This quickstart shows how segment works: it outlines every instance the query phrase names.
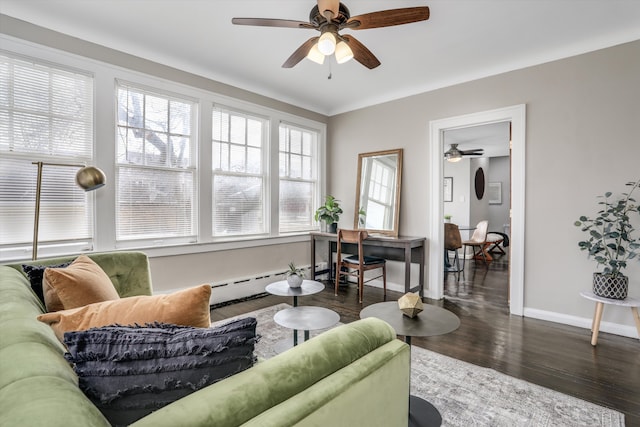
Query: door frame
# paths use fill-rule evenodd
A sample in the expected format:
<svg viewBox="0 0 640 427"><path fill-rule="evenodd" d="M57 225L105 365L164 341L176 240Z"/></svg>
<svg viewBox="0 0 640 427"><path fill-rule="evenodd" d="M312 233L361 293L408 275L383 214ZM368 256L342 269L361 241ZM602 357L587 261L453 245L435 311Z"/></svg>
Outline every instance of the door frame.
<svg viewBox="0 0 640 427"><path fill-rule="evenodd" d="M524 307L524 248L525 214L525 123L526 108L524 104L431 121L429 122L431 169L430 214L429 258L428 289L426 296L435 299L442 299L444 295L444 242L443 219L444 211L443 196L444 131L506 121L511 122L511 229L510 242L509 303L510 313L522 316Z"/></svg>

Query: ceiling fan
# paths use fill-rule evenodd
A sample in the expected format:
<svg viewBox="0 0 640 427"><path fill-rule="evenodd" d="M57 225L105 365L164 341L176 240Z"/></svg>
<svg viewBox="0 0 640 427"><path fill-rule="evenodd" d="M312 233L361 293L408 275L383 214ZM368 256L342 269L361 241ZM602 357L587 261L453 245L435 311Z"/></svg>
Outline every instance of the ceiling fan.
<svg viewBox="0 0 640 427"><path fill-rule="evenodd" d="M277 27L311 29L318 30L321 34L306 41L283 63L282 68L291 68L297 64L306 57L311 60L320 64L324 62L325 56L335 54L336 60L339 64L346 62L352 58L371 70L381 64L371 51L351 35L342 35L338 32L344 29L357 30L376 28L399 25L427 20L429 16L429 8L425 6L386 10L368 13L352 17L346 6L338 0L317 0L317 5L312 8L309 17L309 22L281 19L259 18L233 18L232 23L238 25Z"/></svg>
<svg viewBox="0 0 640 427"><path fill-rule="evenodd" d="M444 153L445 159L450 162L456 162L461 160L463 156L480 156L484 154L484 150L482 149L461 150L457 148L458 144L450 144L450 149Z"/></svg>

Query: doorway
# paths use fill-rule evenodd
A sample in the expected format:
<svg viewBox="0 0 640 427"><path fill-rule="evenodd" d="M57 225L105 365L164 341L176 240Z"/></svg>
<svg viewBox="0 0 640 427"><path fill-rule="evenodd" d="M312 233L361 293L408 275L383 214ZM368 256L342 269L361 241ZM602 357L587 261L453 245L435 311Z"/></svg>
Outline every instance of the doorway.
<svg viewBox="0 0 640 427"><path fill-rule="evenodd" d="M506 121L445 130L443 136L445 155L443 166L444 188L444 221L455 225L459 229L462 240L469 240L476 231L476 225L482 221L487 221L488 239L501 239L502 244L490 245L479 262L471 262L471 251L460 255L461 261L449 266L445 261L445 270L450 269L458 273L444 274L444 294L448 297L490 305L503 309L508 308L509 260L509 247L511 194L510 153L510 123ZM466 271L458 272L461 267L466 265ZM445 228L445 242L449 239Z"/></svg>
<svg viewBox="0 0 640 427"><path fill-rule="evenodd" d="M443 189L444 149L444 141L445 131L466 128L474 126L503 122L511 122L511 162L512 166L511 185L511 218L509 256L511 267L509 274L509 309L511 314L522 315L524 303L524 241L525 159L525 104L504 108L443 119L430 122L431 186L430 210L429 261L428 288L426 296L440 300L444 294L443 284L444 280L444 240L442 224L444 219L444 193Z"/></svg>

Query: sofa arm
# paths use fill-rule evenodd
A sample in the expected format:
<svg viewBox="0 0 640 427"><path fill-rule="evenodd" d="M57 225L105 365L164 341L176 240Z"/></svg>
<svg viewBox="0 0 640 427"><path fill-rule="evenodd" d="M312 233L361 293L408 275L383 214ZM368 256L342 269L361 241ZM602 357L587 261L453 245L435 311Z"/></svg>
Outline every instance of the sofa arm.
<svg viewBox="0 0 640 427"><path fill-rule="evenodd" d="M392 372L385 372L385 379L396 378L400 388L406 391L395 398L406 420L408 405L409 381L409 349L407 345L396 339L394 330L387 323L375 318L368 318L335 328L275 357L260 363L249 369L194 393L161 409L134 423L134 427L184 425L229 427L242 425L256 418L257 425L305 425L304 419L329 404L341 403L339 396L356 384L366 384L367 378L377 372L384 372L387 366L392 366ZM368 394L384 400L393 400L395 396L388 396L385 387L368 390ZM353 411L354 399L348 398L342 405L346 411ZM364 412L370 401L366 393L358 403Z"/></svg>

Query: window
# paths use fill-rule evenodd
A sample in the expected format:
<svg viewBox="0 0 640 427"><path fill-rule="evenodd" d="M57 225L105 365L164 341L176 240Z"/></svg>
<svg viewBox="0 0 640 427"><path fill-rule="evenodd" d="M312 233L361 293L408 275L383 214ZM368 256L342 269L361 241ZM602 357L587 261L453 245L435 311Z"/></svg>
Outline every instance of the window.
<svg viewBox="0 0 640 427"><path fill-rule="evenodd" d="M267 147L268 123L266 119L218 107L214 107L212 115L212 201L213 237L253 235L267 233L265 217L265 197L266 185L264 156Z"/></svg>
<svg viewBox="0 0 640 427"><path fill-rule="evenodd" d="M166 241L196 241L196 169L194 165L195 139L192 135L197 109L193 101L120 83L117 89L117 144L116 241L152 239L166 244Z"/></svg>
<svg viewBox="0 0 640 427"><path fill-rule="evenodd" d="M37 169L34 161L61 164L93 164L93 78L90 74L24 57L0 54L0 224L12 224L0 227L0 258L6 259L26 256L31 250ZM82 191L75 183L76 167L45 165L43 169L39 231L39 251L42 256L92 249L94 232L92 195Z"/></svg>
<svg viewBox="0 0 640 427"><path fill-rule="evenodd" d="M290 125L281 124L279 128L279 224L280 232L286 232L305 231L314 228L314 215L318 189L317 155L318 133Z"/></svg>

